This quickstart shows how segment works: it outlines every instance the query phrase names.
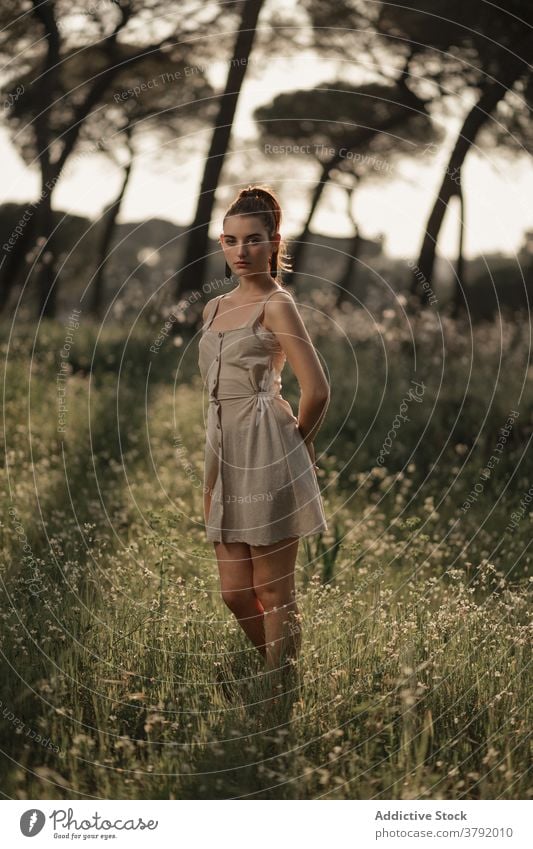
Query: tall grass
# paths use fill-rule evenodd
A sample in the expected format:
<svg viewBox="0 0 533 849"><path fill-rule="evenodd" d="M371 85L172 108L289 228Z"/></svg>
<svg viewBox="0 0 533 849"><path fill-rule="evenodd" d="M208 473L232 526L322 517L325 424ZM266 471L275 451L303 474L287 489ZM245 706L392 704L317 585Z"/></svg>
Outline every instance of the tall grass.
<svg viewBox="0 0 533 849"><path fill-rule="evenodd" d="M260 659L221 601L213 548L205 542L202 513L203 409L195 346L169 344L154 357L148 352L155 329L140 325L127 341L121 327L103 331L93 359L94 329L80 327L71 361L66 434L58 435L55 375L64 332L60 325L44 324L34 351L30 328L20 330L7 358L4 422L8 464L3 471L1 683L2 787L13 798L524 798L530 795L531 618L529 605L531 516L526 512L513 530L505 530L531 475L524 449L531 432L531 409L521 400L520 413L493 472L467 513L460 508L482 471L521 382L517 365L497 387L498 404L485 404L498 371L500 330L481 329L484 356L473 371L459 425L454 424L464 395L456 360L465 338L448 327L446 381L417 372L428 388L422 404L411 403L411 420L399 429L387 466L378 466L375 459L411 377L401 330L386 328L386 345L398 354L389 361L385 407L379 408L371 383L379 348L355 317L351 334L359 346L360 394L347 419L346 401L355 394L341 346L316 332L319 347L332 372L333 400L317 452L330 530L324 537L305 540L299 549L297 575L304 639L296 671L300 683L274 703L265 689ZM426 328L417 341L419 363L432 364L436 337ZM514 363L528 369L527 335L519 344L509 330ZM435 401L442 413L427 415ZM289 375L283 387L295 391Z"/></svg>

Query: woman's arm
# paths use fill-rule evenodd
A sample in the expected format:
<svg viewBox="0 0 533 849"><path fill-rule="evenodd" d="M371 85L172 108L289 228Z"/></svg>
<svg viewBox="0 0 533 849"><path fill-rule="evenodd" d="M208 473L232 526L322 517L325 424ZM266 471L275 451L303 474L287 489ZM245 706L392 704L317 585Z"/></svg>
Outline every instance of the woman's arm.
<svg viewBox="0 0 533 849"><path fill-rule="evenodd" d="M311 445L321 425L330 400L330 388L315 349L292 297L286 292L280 291L269 300L265 308L264 319L264 326L275 333L297 378L301 391L298 415L298 427L308 447ZM314 463L314 451L312 451L312 458Z"/></svg>

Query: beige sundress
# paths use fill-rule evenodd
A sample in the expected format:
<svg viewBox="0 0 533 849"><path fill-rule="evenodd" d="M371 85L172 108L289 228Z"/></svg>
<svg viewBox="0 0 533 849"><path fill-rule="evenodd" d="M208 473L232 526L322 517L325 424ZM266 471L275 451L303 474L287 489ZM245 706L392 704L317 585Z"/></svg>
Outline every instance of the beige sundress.
<svg viewBox="0 0 533 849"><path fill-rule="evenodd" d="M286 361L286 356L275 334L260 323L266 303L273 293L260 302L245 325L224 332L210 329L224 294L213 299L214 304L202 329L198 363L203 380L209 391L205 449L204 486L211 491L211 506L206 522L207 541L244 542L253 545L267 545L289 537L304 537L328 530L315 469L289 402L281 396L281 373Z"/></svg>

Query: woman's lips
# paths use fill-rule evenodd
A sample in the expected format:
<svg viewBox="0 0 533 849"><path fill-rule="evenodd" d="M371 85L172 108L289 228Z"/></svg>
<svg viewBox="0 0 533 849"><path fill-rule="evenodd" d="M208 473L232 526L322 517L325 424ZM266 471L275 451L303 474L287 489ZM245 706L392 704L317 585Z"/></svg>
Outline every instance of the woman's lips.
<svg viewBox="0 0 533 849"><path fill-rule="evenodd" d="M236 265L239 266L246 266L250 264L246 262L245 262L236 262Z"/></svg>

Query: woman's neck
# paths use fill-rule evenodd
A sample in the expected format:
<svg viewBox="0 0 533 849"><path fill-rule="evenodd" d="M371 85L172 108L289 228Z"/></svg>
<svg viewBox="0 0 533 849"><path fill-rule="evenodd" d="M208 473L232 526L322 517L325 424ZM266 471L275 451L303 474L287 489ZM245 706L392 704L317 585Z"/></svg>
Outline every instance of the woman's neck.
<svg viewBox="0 0 533 849"><path fill-rule="evenodd" d="M239 283L234 290L238 294L242 295L243 299L258 293L259 291L264 292L270 291L275 287L279 286L269 272L265 272L264 275L254 275L253 278L245 278L241 277Z"/></svg>

